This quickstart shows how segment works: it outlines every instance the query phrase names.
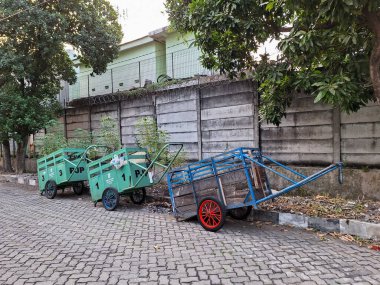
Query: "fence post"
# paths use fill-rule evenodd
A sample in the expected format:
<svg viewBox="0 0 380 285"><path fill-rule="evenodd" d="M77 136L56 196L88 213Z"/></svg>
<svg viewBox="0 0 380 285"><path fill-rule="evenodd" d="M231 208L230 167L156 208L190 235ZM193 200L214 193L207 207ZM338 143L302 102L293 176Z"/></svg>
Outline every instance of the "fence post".
<svg viewBox="0 0 380 285"><path fill-rule="evenodd" d="M64 135L66 140L68 139L67 128L67 113L66 104L66 100L64 100Z"/></svg>
<svg viewBox="0 0 380 285"><path fill-rule="evenodd" d="M197 91L196 103L197 121L197 129L198 147L198 160L202 160L202 152L203 154L202 145L202 133L201 114L201 89L199 85L198 84Z"/></svg>
<svg viewBox="0 0 380 285"><path fill-rule="evenodd" d="M119 94L118 99L117 112L118 117L119 131L120 142L121 146L123 146L122 131L122 124L121 126L122 121L121 110L122 112L121 107L121 99Z"/></svg>
<svg viewBox="0 0 380 285"><path fill-rule="evenodd" d="M341 160L341 115L340 108L336 107L332 110L333 114L333 120L332 124L333 130L333 161L334 163L342 161Z"/></svg>
<svg viewBox="0 0 380 285"><path fill-rule="evenodd" d="M88 75L88 105L89 103L88 114L89 130L90 134L92 131L92 123L91 112L92 112L90 96L90 75Z"/></svg>
<svg viewBox="0 0 380 285"><path fill-rule="evenodd" d="M114 93L114 89L113 74L113 69L110 69L111 73L111 87L112 95Z"/></svg>
<svg viewBox="0 0 380 285"><path fill-rule="evenodd" d="M174 52L171 53L171 57L172 71L172 79L174 79Z"/></svg>
<svg viewBox="0 0 380 285"><path fill-rule="evenodd" d="M258 89L258 85L256 81L251 81L252 89L252 97L253 95L252 102L252 106L253 126L253 134L254 146L255 148L259 148L261 147L260 142L261 141L260 134L260 130L259 111L259 100Z"/></svg>
<svg viewBox="0 0 380 285"><path fill-rule="evenodd" d="M89 99L90 95L90 75L87 75L88 87L88 91L87 89L88 93L89 94L87 94Z"/></svg>
<svg viewBox="0 0 380 285"><path fill-rule="evenodd" d="M139 83L140 87L142 87L141 78L141 63L139 60L138 65L139 79Z"/></svg>

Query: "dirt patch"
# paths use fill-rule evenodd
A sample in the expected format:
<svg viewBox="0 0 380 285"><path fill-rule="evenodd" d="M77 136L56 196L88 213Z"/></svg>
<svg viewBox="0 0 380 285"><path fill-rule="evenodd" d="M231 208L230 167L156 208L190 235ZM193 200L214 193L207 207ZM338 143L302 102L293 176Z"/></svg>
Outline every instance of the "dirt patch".
<svg viewBox="0 0 380 285"><path fill-rule="evenodd" d="M318 195L313 197L285 196L276 198L274 202L270 201L265 202L259 205L260 209L271 211L284 212L288 213L301 214L317 217L343 219L353 219L368 222L380 223L380 202L356 200L348 200L341 198L333 198L331 197Z"/></svg>

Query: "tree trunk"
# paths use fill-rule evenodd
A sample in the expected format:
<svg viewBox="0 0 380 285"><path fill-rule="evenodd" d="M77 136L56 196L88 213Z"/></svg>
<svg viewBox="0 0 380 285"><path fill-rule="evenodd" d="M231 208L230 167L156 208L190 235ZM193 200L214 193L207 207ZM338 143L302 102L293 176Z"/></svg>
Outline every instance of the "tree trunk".
<svg viewBox="0 0 380 285"><path fill-rule="evenodd" d="M374 43L370 57L370 62L369 60L370 68L370 75L373 87L374 92L374 96L376 97L378 103L380 103L380 46L380 19L376 12L370 12L367 8L363 13L366 17L367 24L369 28L373 33L375 38Z"/></svg>
<svg viewBox="0 0 380 285"><path fill-rule="evenodd" d="M24 173L25 171L25 160L26 152L28 141L28 136L26 136L19 142L17 142L16 161L16 173L19 174Z"/></svg>
<svg viewBox="0 0 380 285"><path fill-rule="evenodd" d="M3 171L6 172L12 172L11 157L10 145L9 140L5 140L2 142L3 150Z"/></svg>

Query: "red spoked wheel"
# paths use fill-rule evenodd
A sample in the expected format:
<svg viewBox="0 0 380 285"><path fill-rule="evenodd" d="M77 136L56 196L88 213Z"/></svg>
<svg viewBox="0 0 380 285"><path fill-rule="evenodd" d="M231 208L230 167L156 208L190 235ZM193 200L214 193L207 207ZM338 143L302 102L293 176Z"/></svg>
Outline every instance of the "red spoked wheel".
<svg viewBox="0 0 380 285"><path fill-rule="evenodd" d="M224 205L219 202L216 198L208 197L201 200L199 204L197 213L198 215L198 219L201 224L203 228L209 231L215 232L222 228L224 224L226 216L226 211Z"/></svg>

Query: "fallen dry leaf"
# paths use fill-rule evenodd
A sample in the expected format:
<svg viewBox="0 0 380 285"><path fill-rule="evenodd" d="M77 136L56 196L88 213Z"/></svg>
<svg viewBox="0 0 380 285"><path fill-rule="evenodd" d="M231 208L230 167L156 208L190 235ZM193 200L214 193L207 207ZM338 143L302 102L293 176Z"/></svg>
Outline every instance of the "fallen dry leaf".
<svg viewBox="0 0 380 285"><path fill-rule="evenodd" d="M353 237L350 235L343 235L339 237L341 240L346 241L350 241L348 242L354 241L354 237Z"/></svg>

